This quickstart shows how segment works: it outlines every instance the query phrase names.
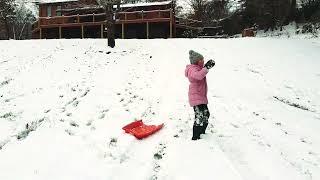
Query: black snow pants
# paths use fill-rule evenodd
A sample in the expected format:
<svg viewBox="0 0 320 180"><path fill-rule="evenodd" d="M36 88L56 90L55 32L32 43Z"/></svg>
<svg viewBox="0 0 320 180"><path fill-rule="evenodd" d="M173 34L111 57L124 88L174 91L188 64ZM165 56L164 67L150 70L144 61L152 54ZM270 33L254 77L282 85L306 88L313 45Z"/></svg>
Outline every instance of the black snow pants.
<svg viewBox="0 0 320 180"><path fill-rule="evenodd" d="M195 118L194 125L197 126L203 126L204 124L208 124L208 120L210 116L210 113L208 108L206 104L202 104L200 105L194 106Z"/></svg>
<svg viewBox="0 0 320 180"><path fill-rule="evenodd" d="M208 120L210 116L210 113L208 108L206 104L202 104L193 107L194 109L195 115L195 119L193 127L193 133L192 140L196 140L200 139L200 135L203 134L205 134L205 131L208 125Z"/></svg>

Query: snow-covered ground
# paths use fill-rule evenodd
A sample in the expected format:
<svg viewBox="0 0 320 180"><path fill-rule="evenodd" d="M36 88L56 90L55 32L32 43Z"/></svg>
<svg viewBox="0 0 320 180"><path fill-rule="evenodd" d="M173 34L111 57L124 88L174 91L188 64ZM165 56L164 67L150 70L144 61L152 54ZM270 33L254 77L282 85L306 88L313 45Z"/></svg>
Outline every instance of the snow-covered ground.
<svg viewBox="0 0 320 180"><path fill-rule="evenodd" d="M292 22L288 25L282 27L284 28L282 30L278 29L273 31L270 30L266 32L263 30L261 30L257 31L257 37L268 37L287 38L303 39L310 38L316 38L320 37L320 28L316 28L319 27L320 27L320 25L316 24L313 25L313 33L307 32L303 32L303 26L307 25L304 23L300 23L298 24L294 22Z"/></svg>
<svg viewBox="0 0 320 180"><path fill-rule="evenodd" d="M310 39L239 38L240 39L178 39L156 40L116 40L117 47L113 49L108 48L105 40L41 40L19 41L0 41L0 180L6 180L107 180L133 179L138 180L192 180L196 179L209 180L320 180L320 39ZM191 141L193 119L194 113L187 100L188 81L184 76L184 69L188 62L188 52L191 48L205 55L206 59L214 58L217 64L208 74L210 122L207 132L200 141ZM157 133L143 140L137 140L132 136L124 133L121 128L136 119L143 119L146 124L156 124L165 123L165 127Z"/></svg>

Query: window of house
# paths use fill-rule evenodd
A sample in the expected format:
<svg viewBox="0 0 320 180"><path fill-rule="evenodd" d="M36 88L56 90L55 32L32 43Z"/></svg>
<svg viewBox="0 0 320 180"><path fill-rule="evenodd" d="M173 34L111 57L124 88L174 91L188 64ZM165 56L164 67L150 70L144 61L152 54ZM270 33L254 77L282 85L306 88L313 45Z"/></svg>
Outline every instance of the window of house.
<svg viewBox="0 0 320 180"><path fill-rule="evenodd" d="M61 6L57 6L56 14L57 16L61 16L62 15L61 10Z"/></svg>
<svg viewBox="0 0 320 180"><path fill-rule="evenodd" d="M52 15L51 10L51 6L48 6L47 9L47 17L51 17Z"/></svg>

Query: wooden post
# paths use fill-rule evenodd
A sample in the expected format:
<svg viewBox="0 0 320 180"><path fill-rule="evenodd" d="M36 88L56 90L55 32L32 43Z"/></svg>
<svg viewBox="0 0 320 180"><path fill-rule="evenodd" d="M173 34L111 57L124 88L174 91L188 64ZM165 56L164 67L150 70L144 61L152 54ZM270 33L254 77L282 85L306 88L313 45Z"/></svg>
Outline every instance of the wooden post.
<svg viewBox="0 0 320 180"><path fill-rule="evenodd" d="M95 14L93 12L93 22L95 22Z"/></svg>
<svg viewBox="0 0 320 180"><path fill-rule="evenodd" d="M42 28L40 28L39 37L39 39L42 39Z"/></svg>
<svg viewBox="0 0 320 180"><path fill-rule="evenodd" d="M122 39L126 38L125 37L125 32L123 31L125 31L124 27L124 23L122 23Z"/></svg>
<svg viewBox="0 0 320 180"><path fill-rule="evenodd" d="M170 23L170 38L172 38L172 33L173 35L172 31L173 33L172 22L171 20Z"/></svg>
<svg viewBox="0 0 320 180"><path fill-rule="evenodd" d="M81 25L81 31L82 39L84 39L84 25Z"/></svg>
<svg viewBox="0 0 320 180"><path fill-rule="evenodd" d="M147 29L147 39L149 39L149 22L146 23Z"/></svg>
<svg viewBox="0 0 320 180"><path fill-rule="evenodd" d="M62 24L64 24L64 15L62 15Z"/></svg>
<svg viewBox="0 0 320 180"><path fill-rule="evenodd" d="M40 28L41 24L41 18L39 18L38 23L38 28Z"/></svg>
<svg viewBox="0 0 320 180"><path fill-rule="evenodd" d="M127 13L125 13L125 20L127 20Z"/></svg>
<svg viewBox="0 0 320 180"><path fill-rule="evenodd" d="M101 38L104 38L103 33L103 24L101 24Z"/></svg>
<svg viewBox="0 0 320 180"><path fill-rule="evenodd" d="M59 39L63 38L62 37L62 28L63 27L59 26Z"/></svg>
<svg viewBox="0 0 320 180"><path fill-rule="evenodd" d="M172 26L173 26L172 22L173 18L172 19L173 15L172 9L170 9L170 38L172 38Z"/></svg>
<svg viewBox="0 0 320 180"><path fill-rule="evenodd" d="M80 17L78 13L77 16L77 22L80 23Z"/></svg>
<svg viewBox="0 0 320 180"><path fill-rule="evenodd" d="M144 19L143 15L144 16L143 10L141 11L142 15L142 21Z"/></svg>

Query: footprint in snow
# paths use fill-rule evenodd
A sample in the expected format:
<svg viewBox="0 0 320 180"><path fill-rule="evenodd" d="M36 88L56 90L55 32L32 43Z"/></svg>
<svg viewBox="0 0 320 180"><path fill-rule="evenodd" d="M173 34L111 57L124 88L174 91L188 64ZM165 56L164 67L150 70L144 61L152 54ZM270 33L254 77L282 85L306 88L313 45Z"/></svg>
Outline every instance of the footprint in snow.
<svg viewBox="0 0 320 180"><path fill-rule="evenodd" d="M275 122L275 125L280 126L282 126L281 122L277 122L276 124Z"/></svg>
<svg viewBox="0 0 320 180"><path fill-rule="evenodd" d="M300 141L303 143L310 144L311 145L313 143L307 140L305 139L307 138L300 138Z"/></svg>
<svg viewBox="0 0 320 180"><path fill-rule="evenodd" d="M239 128L239 126L233 123L231 123L229 124L235 128Z"/></svg>
<svg viewBox="0 0 320 180"><path fill-rule="evenodd" d="M206 134L211 133L216 133L215 129L213 124L209 122L209 123L206 130ZM232 125L234 125L239 128L239 126L234 124Z"/></svg>
<svg viewBox="0 0 320 180"><path fill-rule="evenodd" d="M179 138L184 131L183 129L179 129L178 133L177 133L172 137Z"/></svg>
<svg viewBox="0 0 320 180"><path fill-rule="evenodd" d="M117 146L117 142L118 142L117 138L113 137L114 138L111 138L109 142L109 146L116 147Z"/></svg>
<svg viewBox="0 0 320 180"><path fill-rule="evenodd" d="M66 109L65 107L62 107L60 112L63 113L67 110Z"/></svg>
<svg viewBox="0 0 320 180"><path fill-rule="evenodd" d="M93 120L91 119L87 121L89 122L86 123L86 126L91 126L93 122Z"/></svg>
<svg viewBox="0 0 320 180"><path fill-rule="evenodd" d="M128 156L128 151L122 152L121 151L117 145L118 141L117 138L111 138L109 142L109 147L108 151L110 152L105 152L104 158L111 158L111 159L116 161L120 163L121 164L127 162L130 158L129 154Z"/></svg>
<svg viewBox="0 0 320 180"><path fill-rule="evenodd" d="M158 176L157 175L161 169L161 166L159 162L163 159L166 154L166 150L167 146L165 143L161 143L156 147L156 151L153 156L154 160L153 169L152 168L153 174L150 178L150 179L154 180L158 179Z"/></svg>
<svg viewBox="0 0 320 180"><path fill-rule="evenodd" d="M78 99L75 97L73 99L67 102L65 106L67 106L71 104Z"/></svg>
<svg viewBox="0 0 320 180"><path fill-rule="evenodd" d="M10 142L10 139L5 139L4 141L0 141L0 150L8 143Z"/></svg>
<svg viewBox="0 0 320 180"><path fill-rule="evenodd" d="M75 121L71 121L70 124L71 126L75 127L79 127L79 126Z"/></svg>
<svg viewBox="0 0 320 180"><path fill-rule="evenodd" d="M6 113L0 116L0 118L2 118L7 119L5 118L15 117L15 115L11 112L7 112L9 113Z"/></svg>
<svg viewBox="0 0 320 180"><path fill-rule="evenodd" d="M105 118L105 113L102 112L99 117L99 119L101 119Z"/></svg>
<svg viewBox="0 0 320 180"><path fill-rule="evenodd" d="M80 101L74 101L73 106L76 107L78 106L79 102Z"/></svg>
<svg viewBox="0 0 320 180"><path fill-rule="evenodd" d="M33 121L29 123L28 122L25 126L25 129L24 129L17 134L16 137L18 140L22 140L26 138L29 134L30 132L35 131L36 131L36 130L42 123L42 122L46 120L46 118L44 117L38 120L34 121Z"/></svg>
<svg viewBox="0 0 320 180"><path fill-rule="evenodd" d="M10 81L12 81L12 79L7 79L9 80L6 80L0 83L0 87L4 86L9 84Z"/></svg>
<svg viewBox="0 0 320 180"><path fill-rule="evenodd" d="M259 116L259 113L255 112L252 113L256 116Z"/></svg>
<svg viewBox="0 0 320 180"><path fill-rule="evenodd" d="M75 135L75 134L72 130L68 129L66 129L65 132L69 134L71 136Z"/></svg>
<svg viewBox="0 0 320 180"><path fill-rule="evenodd" d="M80 96L83 97L84 97L89 93L90 89L88 89L84 92L85 93Z"/></svg>

